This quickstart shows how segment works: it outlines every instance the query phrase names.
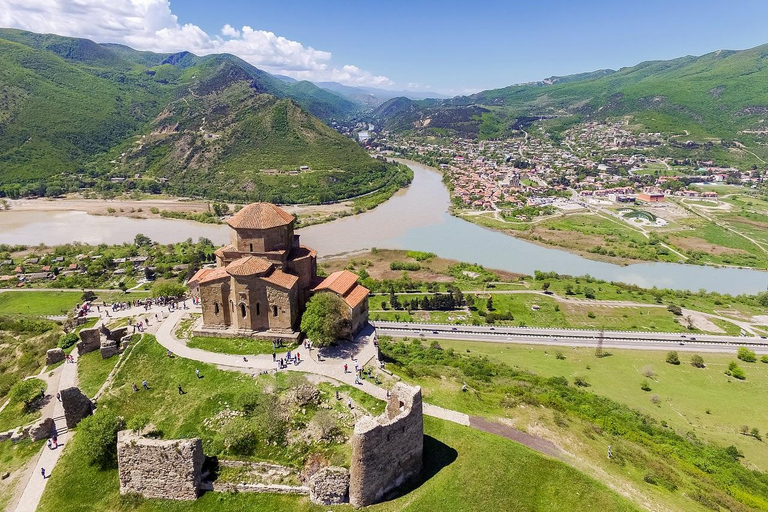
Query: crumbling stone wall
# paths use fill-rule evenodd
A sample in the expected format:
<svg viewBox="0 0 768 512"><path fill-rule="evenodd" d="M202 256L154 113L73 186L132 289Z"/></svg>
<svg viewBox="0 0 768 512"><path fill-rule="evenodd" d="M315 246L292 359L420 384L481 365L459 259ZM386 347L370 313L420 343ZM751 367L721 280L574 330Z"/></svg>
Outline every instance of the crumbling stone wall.
<svg viewBox="0 0 768 512"><path fill-rule="evenodd" d="M64 351L60 348L55 348L47 350L46 355L46 365L50 365L55 364L64 360L65 359L65 355Z"/></svg>
<svg viewBox="0 0 768 512"><path fill-rule="evenodd" d="M380 501L387 493L418 476L422 467L423 443L423 419L421 389L398 382L392 390L385 414L375 418L369 416L362 418L356 423L352 439L352 453L349 496L350 503L356 507L366 506Z"/></svg>
<svg viewBox="0 0 768 512"><path fill-rule="evenodd" d="M320 469L309 479L309 495L312 502L317 504L328 505L345 503L348 498L349 483L350 481L349 471L345 468L328 466Z"/></svg>
<svg viewBox="0 0 768 512"><path fill-rule="evenodd" d="M121 494L136 493L148 498L157 498L181 500L193 500L197 498L201 488L204 457L201 440L197 438L177 440L161 440L142 437L129 430L118 432L118 465Z"/></svg>
<svg viewBox="0 0 768 512"><path fill-rule="evenodd" d="M118 342L110 339L105 339L100 346L100 350L102 359L107 359L119 353Z"/></svg>
<svg viewBox="0 0 768 512"><path fill-rule="evenodd" d="M81 341L77 343L78 354L81 355L100 349L100 343L101 345L100 337L101 335L99 327L81 330L79 334Z"/></svg>
<svg viewBox="0 0 768 512"><path fill-rule="evenodd" d="M60 391L60 394L66 422L67 428L72 429L84 418L93 414L93 404L91 400L76 387L71 387Z"/></svg>

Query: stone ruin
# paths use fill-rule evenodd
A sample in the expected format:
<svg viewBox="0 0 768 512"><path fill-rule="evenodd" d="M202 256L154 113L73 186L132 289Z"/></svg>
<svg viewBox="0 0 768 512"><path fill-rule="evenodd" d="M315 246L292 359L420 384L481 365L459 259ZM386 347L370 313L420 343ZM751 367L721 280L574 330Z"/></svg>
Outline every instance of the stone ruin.
<svg viewBox="0 0 768 512"><path fill-rule="evenodd" d="M80 335L81 341L77 344L78 352L80 355L97 350L100 350L102 358L106 359L122 352L128 346L130 339L128 332L128 327L122 327L110 330L104 324L90 329L84 329L80 331Z"/></svg>
<svg viewBox="0 0 768 512"><path fill-rule="evenodd" d="M350 470L339 467L323 467L309 478L308 487L311 502L323 505L331 505L349 502L356 507L371 505L379 501L396 488L418 477L422 468L423 444L423 418L421 388L398 383L392 389L385 413L376 418L369 416L362 418L356 423L352 440L352 461ZM200 439L172 440L160 440L143 437L129 430L118 432L118 463L121 494L136 493L148 498L196 500L204 486L202 469L205 458ZM280 492L267 486L263 490L270 492ZM292 487L288 492L297 492Z"/></svg>
<svg viewBox="0 0 768 512"><path fill-rule="evenodd" d="M352 452L349 495L350 503L357 508L379 502L386 494L405 483L419 476L422 468L423 442L423 419L421 389L398 382L391 391L385 413L375 418L369 416L362 418L356 423L352 439Z"/></svg>
<svg viewBox="0 0 768 512"><path fill-rule="evenodd" d="M46 351L46 365L50 365L55 364L64 360L65 359L65 355L64 351L60 348L54 348Z"/></svg>
<svg viewBox="0 0 768 512"><path fill-rule="evenodd" d="M203 478L202 469L205 458L203 453L201 440L197 438L178 440L162 440L143 437L129 430L123 430L118 433L118 461L120 488L120 494L136 493L148 498L158 498L180 500L195 500L199 495Z"/></svg>
<svg viewBox="0 0 768 512"><path fill-rule="evenodd" d="M349 472L346 468L329 466L322 468L309 478L309 496L312 503L324 505L342 504L348 502L348 494L350 478Z"/></svg>
<svg viewBox="0 0 768 512"><path fill-rule="evenodd" d="M65 421L68 429L74 428L82 419L93 414L94 406L92 401L76 387L71 387L60 391L61 400L64 411Z"/></svg>

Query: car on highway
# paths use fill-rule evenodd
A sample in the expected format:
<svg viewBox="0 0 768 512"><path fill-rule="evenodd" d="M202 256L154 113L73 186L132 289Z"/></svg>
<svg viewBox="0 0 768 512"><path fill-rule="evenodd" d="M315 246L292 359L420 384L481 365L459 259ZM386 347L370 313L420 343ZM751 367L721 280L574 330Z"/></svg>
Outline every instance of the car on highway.
<svg viewBox="0 0 768 512"><path fill-rule="evenodd" d="M459 330L455 327L454 326L451 330L454 331L456 331Z"/></svg>
<svg viewBox="0 0 768 512"><path fill-rule="evenodd" d="M692 340L690 341L696 341L696 337L692 337L688 339Z"/></svg>
<svg viewBox="0 0 768 512"><path fill-rule="evenodd" d="M432 331L432 334L439 334L439 332L437 331Z"/></svg>

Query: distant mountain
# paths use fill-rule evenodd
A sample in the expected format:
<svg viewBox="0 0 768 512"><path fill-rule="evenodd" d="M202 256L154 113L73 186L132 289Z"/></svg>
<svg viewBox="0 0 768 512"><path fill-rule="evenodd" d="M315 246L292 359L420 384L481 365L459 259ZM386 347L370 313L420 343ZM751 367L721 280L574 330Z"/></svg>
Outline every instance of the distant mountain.
<svg viewBox="0 0 768 512"><path fill-rule="evenodd" d="M749 140L753 130L765 130L768 124L768 44L754 48L740 51L717 51L698 57L689 56L667 61L651 61L615 71L604 70L561 77L553 77L535 83L516 85L438 101L421 101L410 103L397 99L381 105L374 113L380 124L391 129L425 131L436 128L467 136L492 138L504 136L524 119L558 117L561 127L580 120L597 120L620 116L630 116L634 124L650 131L689 133L692 137Z"/></svg>
<svg viewBox="0 0 768 512"><path fill-rule="evenodd" d="M371 87L357 86L349 86L334 82L317 82L316 85L324 89L335 92L366 106L375 107L392 98L401 97L416 100L432 98L445 99L449 96L430 92L406 91L407 90L395 91Z"/></svg>
<svg viewBox="0 0 768 512"><path fill-rule="evenodd" d="M229 54L198 57L188 52L169 54L136 51L126 46L0 28L0 192L50 194L83 186L113 187L109 184L128 179L128 187L156 190L159 177L169 192L244 200L257 199L284 202L311 202L328 201L373 191L388 181L394 171L387 165L373 159L353 141L337 133L311 114L327 120L343 118L359 108L355 103L306 81L287 83ZM283 173L305 165L311 167L312 173Z"/></svg>

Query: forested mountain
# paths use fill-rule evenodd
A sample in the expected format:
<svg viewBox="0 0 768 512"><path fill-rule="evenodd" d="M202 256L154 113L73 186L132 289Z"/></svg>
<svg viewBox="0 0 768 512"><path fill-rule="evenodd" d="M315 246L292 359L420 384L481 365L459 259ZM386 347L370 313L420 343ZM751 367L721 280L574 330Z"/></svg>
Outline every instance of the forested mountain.
<svg viewBox="0 0 768 512"><path fill-rule="evenodd" d="M82 187L104 187L166 188L173 193L254 199L312 202L342 198L375 190L396 172L388 166L367 156L364 150L320 121L346 118L358 107L351 101L306 81L287 83L229 54L199 57L187 52L164 54L137 51L125 46L0 28L0 189L9 195L37 193L47 195ZM309 166L310 172L298 173L300 166Z"/></svg>
<svg viewBox="0 0 768 512"><path fill-rule="evenodd" d="M718 51L698 57L689 56L667 61L646 62L616 71L604 70L562 77L554 77L534 83L517 85L439 101L414 101L397 98L381 105L374 114L384 126L392 129L425 131L438 129L466 136L491 138L505 136L521 118L552 116L572 122L628 115L639 125L650 131L683 133L687 131L693 137L712 137L727 140L752 138L752 131L765 129L768 111L768 44L741 51Z"/></svg>

